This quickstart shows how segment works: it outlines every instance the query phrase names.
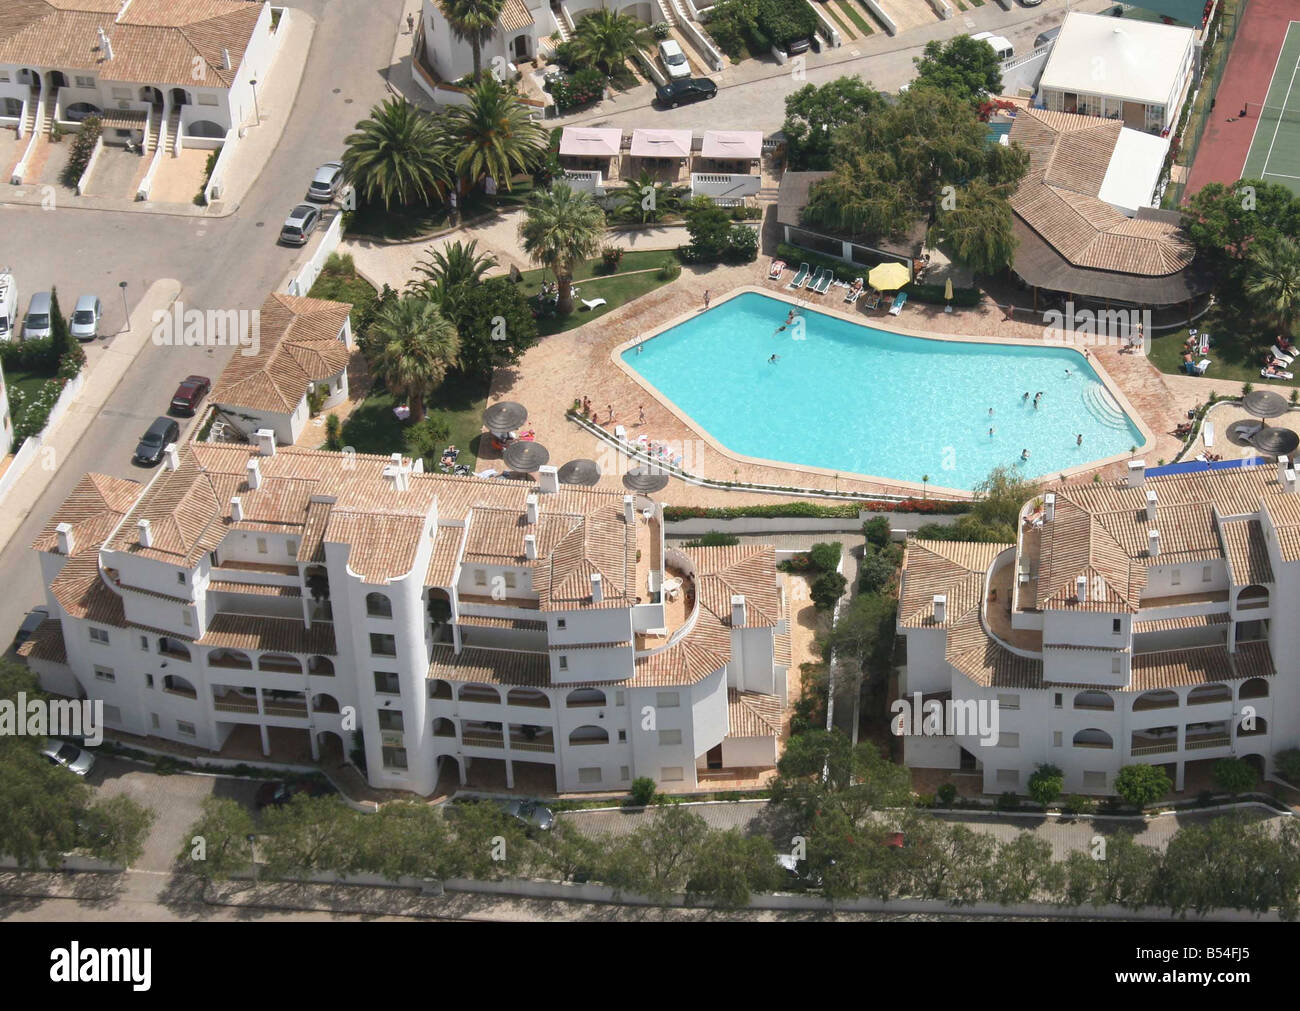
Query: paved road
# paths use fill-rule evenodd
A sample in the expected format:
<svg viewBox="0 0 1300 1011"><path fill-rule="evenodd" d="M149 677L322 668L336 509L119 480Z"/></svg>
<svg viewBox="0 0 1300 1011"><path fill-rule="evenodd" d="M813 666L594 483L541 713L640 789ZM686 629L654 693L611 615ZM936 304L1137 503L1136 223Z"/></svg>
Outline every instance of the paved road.
<svg viewBox="0 0 1300 1011"><path fill-rule="evenodd" d="M76 209L54 209L0 205L0 263L14 266L25 294L56 283L66 313L79 291L99 292L106 306L105 332L117 333L125 320L118 281L126 280L132 305L157 278L172 277L182 281L184 305L202 310L257 308L303 253L277 246L275 240L287 209L300 201L315 166L340 154L345 136L387 92L383 76L391 57L402 0L304 0L296 5L318 21L301 87L278 147L236 214L218 219ZM28 549L48 518L84 473L92 470L146 481L151 473L132 466L129 456L138 435L163 408L177 382L190 372L217 376L230 350L146 346L101 413L101 423L91 428L70 458L61 461L50 486L0 555L7 591L0 599L0 641L7 642L26 611L44 598L36 559Z"/></svg>

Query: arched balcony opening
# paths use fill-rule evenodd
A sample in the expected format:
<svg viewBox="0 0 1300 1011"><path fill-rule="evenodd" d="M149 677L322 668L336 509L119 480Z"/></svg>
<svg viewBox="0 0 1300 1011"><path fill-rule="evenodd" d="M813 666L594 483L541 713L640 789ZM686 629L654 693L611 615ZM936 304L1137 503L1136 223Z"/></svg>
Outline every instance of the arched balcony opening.
<svg viewBox="0 0 1300 1011"><path fill-rule="evenodd" d="M1269 686L1266 678L1251 678L1244 682L1239 689L1238 698L1242 700L1264 698L1269 697Z"/></svg>
<svg viewBox="0 0 1300 1011"><path fill-rule="evenodd" d="M1257 584L1251 584L1240 591L1237 596L1237 609L1246 609L1267 608L1270 600L1269 590L1264 586Z"/></svg>
<svg viewBox="0 0 1300 1011"><path fill-rule="evenodd" d="M1238 724L1237 733L1238 738L1262 736L1268 734L1268 727L1267 722L1264 718L1256 716L1243 716Z"/></svg>
<svg viewBox="0 0 1300 1011"><path fill-rule="evenodd" d="M1115 707L1113 697L1106 692L1093 690L1085 690L1077 693L1073 702L1073 708L1076 709L1113 712Z"/></svg>
<svg viewBox="0 0 1300 1011"><path fill-rule="evenodd" d="M92 103L86 102L76 102L71 104L64 109L64 116L68 121L79 122L91 116L102 116L102 109Z"/></svg>
<svg viewBox="0 0 1300 1011"><path fill-rule="evenodd" d="M1179 706L1179 697L1176 691L1162 689L1145 692L1134 701L1133 708L1135 712L1175 707Z"/></svg>
<svg viewBox="0 0 1300 1011"><path fill-rule="evenodd" d="M304 572L305 583L312 598L317 602L328 601L330 597L330 591L328 571L324 565L309 565Z"/></svg>
<svg viewBox="0 0 1300 1011"><path fill-rule="evenodd" d="M571 691L566 697L566 708L586 708L597 707L606 705L606 697L603 691L592 688L582 688Z"/></svg>
<svg viewBox="0 0 1300 1011"><path fill-rule="evenodd" d="M157 640L157 647L160 654L176 660L189 661L193 658L189 647L179 640L171 637L162 636Z"/></svg>
<svg viewBox="0 0 1300 1011"><path fill-rule="evenodd" d="M178 87L173 87L170 91L171 100L173 107L181 106L191 104L189 93L184 88Z"/></svg>
<svg viewBox="0 0 1300 1011"><path fill-rule="evenodd" d="M163 94L159 88L152 86L142 86L139 91L139 100L150 104L159 109L163 104Z"/></svg>
<svg viewBox="0 0 1300 1011"><path fill-rule="evenodd" d="M609 743L609 734L604 728L592 725L585 725L574 729L569 736L569 744L573 746L601 745Z"/></svg>
<svg viewBox="0 0 1300 1011"><path fill-rule="evenodd" d="M1135 756L1172 752L1178 750L1178 730L1176 726L1169 725L1132 731L1130 743L1130 753Z"/></svg>
<svg viewBox="0 0 1300 1011"><path fill-rule="evenodd" d="M432 733L436 737L446 737L453 738L457 735L454 723L450 719L439 717L434 719Z"/></svg>
<svg viewBox="0 0 1300 1011"><path fill-rule="evenodd" d="M316 713L333 714L340 714L340 706L338 700L332 695L325 693L318 693L312 697L311 703L312 711Z"/></svg>
<svg viewBox="0 0 1300 1011"><path fill-rule="evenodd" d="M452 613L450 599L446 591L435 588L431 588L428 592L427 603L427 614L430 622L436 625L449 621Z"/></svg>
<svg viewBox="0 0 1300 1011"><path fill-rule="evenodd" d="M302 666L298 658L285 654L263 654L258 660L258 671L282 673L302 674Z"/></svg>
<svg viewBox="0 0 1300 1011"><path fill-rule="evenodd" d="M490 686L479 684L467 684L460 687L458 694L458 700L462 702L474 702L494 704L500 704L500 695L498 691Z"/></svg>
<svg viewBox="0 0 1300 1011"><path fill-rule="evenodd" d="M187 136L209 138L220 138L225 136L227 132L220 124L210 120L193 120L186 128Z"/></svg>
<svg viewBox="0 0 1300 1011"><path fill-rule="evenodd" d="M163 691L171 694L193 699L197 698L197 693L193 684L185 678L178 675L166 675L162 682Z"/></svg>
<svg viewBox="0 0 1300 1011"><path fill-rule="evenodd" d="M517 688L511 690L508 694L507 701L508 705L540 708L550 708L550 700L544 693L535 689Z"/></svg>
<svg viewBox="0 0 1300 1011"><path fill-rule="evenodd" d="M1225 684L1207 684L1192 688L1188 694L1187 701L1188 705L1201 705L1232 701L1233 696L1231 688Z"/></svg>
<svg viewBox="0 0 1300 1011"><path fill-rule="evenodd" d="M1098 728L1086 728L1074 734L1072 742L1074 747L1081 748L1101 749L1108 750L1113 749L1113 740L1109 734Z"/></svg>
<svg viewBox="0 0 1300 1011"><path fill-rule="evenodd" d="M317 655L311 655L308 660L308 675L331 677L335 675L335 669L333 661L328 657Z"/></svg>
<svg viewBox="0 0 1300 1011"><path fill-rule="evenodd" d="M393 612L391 600L387 595L377 592L371 592L366 595L366 612L369 617L378 618L392 618Z"/></svg>
<svg viewBox="0 0 1300 1011"><path fill-rule="evenodd" d="M253 670L253 665L249 655L241 651L220 648L208 653L207 662L210 667L215 667L232 669Z"/></svg>
<svg viewBox="0 0 1300 1011"><path fill-rule="evenodd" d="M452 690L450 683L444 680L436 679L429 682L428 687L428 698L433 699L452 700L454 696Z"/></svg>

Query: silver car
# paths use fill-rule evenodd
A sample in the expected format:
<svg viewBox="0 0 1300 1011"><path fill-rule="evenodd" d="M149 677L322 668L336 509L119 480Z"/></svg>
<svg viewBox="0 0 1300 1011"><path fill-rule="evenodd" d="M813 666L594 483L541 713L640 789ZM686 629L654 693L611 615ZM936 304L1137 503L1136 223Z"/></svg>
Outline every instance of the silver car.
<svg viewBox="0 0 1300 1011"><path fill-rule="evenodd" d="M90 753L67 742L49 738L41 752L51 764L59 765L80 776L85 776L90 772L96 762Z"/></svg>
<svg viewBox="0 0 1300 1011"><path fill-rule="evenodd" d="M329 202L336 196L343 182L344 173L342 163L335 161L323 164L317 171L309 187L307 194L308 199L319 202Z"/></svg>
<svg viewBox="0 0 1300 1011"><path fill-rule="evenodd" d="M306 245L320 220L320 209L308 204L301 204L294 207L283 226L280 235L280 241L285 244L299 246Z"/></svg>
<svg viewBox="0 0 1300 1011"><path fill-rule="evenodd" d="M70 321L70 334L76 339L85 341L94 340L98 335L98 328L102 315L102 303L98 297L91 295L84 295L79 297Z"/></svg>
<svg viewBox="0 0 1300 1011"><path fill-rule="evenodd" d="M537 829L543 831L550 831L554 824L554 814L549 808L535 801L527 800L510 800L500 802L501 809L507 814L519 821L528 829Z"/></svg>
<svg viewBox="0 0 1300 1011"><path fill-rule="evenodd" d="M52 336L52 297L49 291L35 293L30 301L27 315L24 320L23 331L24 340L40 339Z"/></svg>

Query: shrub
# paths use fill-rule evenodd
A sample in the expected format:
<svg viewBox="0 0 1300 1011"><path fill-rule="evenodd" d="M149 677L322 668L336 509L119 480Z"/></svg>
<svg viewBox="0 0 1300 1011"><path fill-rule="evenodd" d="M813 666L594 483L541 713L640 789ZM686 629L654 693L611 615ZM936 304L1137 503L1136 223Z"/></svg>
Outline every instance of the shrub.
<svg viewBox="0 0 1300 1011"><path fill-rule="evenodd" d="M576 71L569 76L553 83L551 93L558 111L563 112L603 99L606 77L594 67L585 67Z"/></svg>
<svg viewBox="0 0 1300 1011"><path fill-rule="evenodd" d="M654 38L661 41L669 38L671 31L670 27L667 22L661 21L654 24L652 28Z"/></svg>
<svg viewBox="0 0 1300 1011"><path fill-rule="evenodd" d="M686 542L685 546L689 548L721 546L734 546L740 544L740 538L733 534L714 531L703 534L701 537Z"/></svg>
<svg viewBox="0 0 1300 1011"><path fill-rule="evenodd" d="M1013 791L1004 791L998 798L996 802L996 807L1000 810L1015 810L1019 809L1021 805L1021 801L1018 795Z"/></svg>
<svg viewBox="0 0 1300 1011"><path fill-rule="evenodd" d="M1084 795L1072 794L1065 799L1063 806L1066 813L1075 816L1092 813L1095 809L1096 803L1093 798Z"/></svg>
<svg viewBox="0 0 1300 1011"><path fill-rule="evenodd" d="M936 790L936 795L939 802L943 807L951 807L957 798L958 792L956 786L951 783L944 783Z"/></svg>
<svg viewBox="0 0 1300 1011"><path fill-rule="evenodd" d="M559 43L552 47L553 61L567 71L572 71L577 65L580 58L577 43L572 40Z"/></svg>
<svg viewBox="0 0 1300 1011"><path fill-rule="evenodd" d="M1115 781L1116 793L1128 803L1140 808L1157 801L1171 790L1172 785L1166 773L1157 766L1139 765L1124 766L1117 775Z"/></svg>
<svg viewBox="0 0 1300 1011"><path fill-rule="evenodd" d="M745 263L752 262L757 259L759 247L759 238L757 230L742 224L737 224L732 226L727 238L727 246L723 257L729 262L738 263Z"/></svg>
<svg viewBox="0 0 1300 1011"><path fill-rule="evenodd" d="M813 583L810 590L811 597L817 610L832 610L842 596L847 585L847 580L841 573L832 571L822 573Z"/></svg>
<svg viewBox="0 0 1300 1011"><path fill-rule="evenodd" d="M1241 758L1224 758L1215 762L1212 768L1213 781L1220 789L1233 795L1253 790L1258 783L1258 776L1254 767Z"/></svg>
<svg viewBox="0 0 1300 1011"><path fill-rule="evenodd" d="M602 265L606 271L611 273L617 271L624 253L624 249L619 246L604 246L601 251Z"/></svg>
<svg viewBox="0 0 1300 1011"><path fill-rule="evenodd" d="M75 187L85 171L102 132L102 122L99 116L88 116L82 121L80 130L73 142L69 158L60 177L66 186Z"/></svg>
<svg viewBox="0 0 1300 1011"><path fill-rule="evenodd" d="M893 580L897 565L887 552L867 544L859 569L859 592L866 594L880 592Z"/></svg>
<svg viewBox="0 0 1300 1011"><path fill-rule="evenodd" d="M1286 749L1277 755L1277 768L1282 777L1291 783L1300 786L1300 749Z"/></svg>
<svg viewBox="0 0 1300 1011"><path fill-rule="evenodd" d="M808 553L809 560L814 567L823 572L835 571L839 566L842 553L842 544L838 542L823 542L814 544Z"/></svg>
<svg viewBox="0 0 1300 1011"><path fill-rule="evenodd" d="M669 281L674 279L680 274L681 266L673 256L669 256L664 259L659 268L657 278L662 281Z"/></svg>
<svg viewBox="0 0 1300 1011"><path fill-rule="evenodd" d="M630 793L633 803L637 806L648 806L653 802L657 792L655 781L649 777L637 777L631 784Z"/></svg>
<svg viewBox="0 0 1300 1011"><path fill-rule="evenodd" d="M341 440L341 431L342 425L339 416L335 414L330 414L326 420L326 445L329 450L338 452L342 449Z"/></svg>
<svg viewBox="0 0 1300 1011"><path fill-rule="evenodd" d="M863 523L863 534L868 544L877 547L884 547L892 542L891 526L887 516L877 516Z"/></svg>
<svg viewBox="0 0 1300 1011"><path fill-rule="evenodd" d="M405 442L408 453L413 457L424 458L426 470L432 470L440 462L442 449L450 435L450 426L440 413L435 412L429 414L419 422L407 428L405 434Z"/></svg>
<svg viewBox="0 0 1300 1011"><path fill-rule="evenodd" d="M1050 764L1039 764L1029 779L1028 788L1030 795L1036 803L1046 807L1058 798L1062 790L1064 778L1062 770L1058 767Z"/></svg>

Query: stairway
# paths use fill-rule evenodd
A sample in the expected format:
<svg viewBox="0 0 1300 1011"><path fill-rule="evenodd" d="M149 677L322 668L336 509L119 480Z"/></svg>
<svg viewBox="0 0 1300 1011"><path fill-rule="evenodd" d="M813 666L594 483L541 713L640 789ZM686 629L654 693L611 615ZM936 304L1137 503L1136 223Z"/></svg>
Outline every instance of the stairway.
<svg viewBox="0 0 1300 1011"><path fill-rule="evenodd" d="M168 121L168 131L167 136L173 155L179 154L179 138L181 127L181 107L177 106L172 112Z"/></svg>
<svg viewBox="0 0 1300 1011"><path fill-rule="evenodd" d="M562 8L562 3L557 0L552 0L551 7L554 14L557 26L557 30L562 42L567 42L571 41L572 37L567 25L567 20L564 12Z"/></svg>
<svg viewBox="0 0 1300 1011"><path fill-rule="evenodd" d="M674 11L670 5L670 0L657 0L657 4L662 16L662 20L671 26L676 25L678 17L682 16L679 8L675 16Z"/></svg>
<svg viewBox="0 0 1300 1011"><path fill-rule="evenodd" d="M35 128L37 107L40 100L40 92L35 86L30 89L23 122L23 137L29 137Z"/></svg>
<svg viewBox="0 0 1300 1011"><path fill-rule="evenodd" d="M54 88L49 92L49 96L47 110L47 121L44 128L48 139L53 140L56 123L56 118L55 111L58 107L58 89Z"/></svg>
<svg viewBox="0 0 1300 1011"><path fill-rule="evenodd" d="M1130 427L1127 417L1103 385L1091 385L1084 393L1082 399L1087 412L1104 427L1115 431L1128 431Z"/></svg>
<svg viewBox="0 0 1300 1011"><path fill-rule="evenodd" d="M161 110L155 107L152 113L149 128L144 141L143 154L147 156L157 149L161 139L164 117Z"/></svg>

